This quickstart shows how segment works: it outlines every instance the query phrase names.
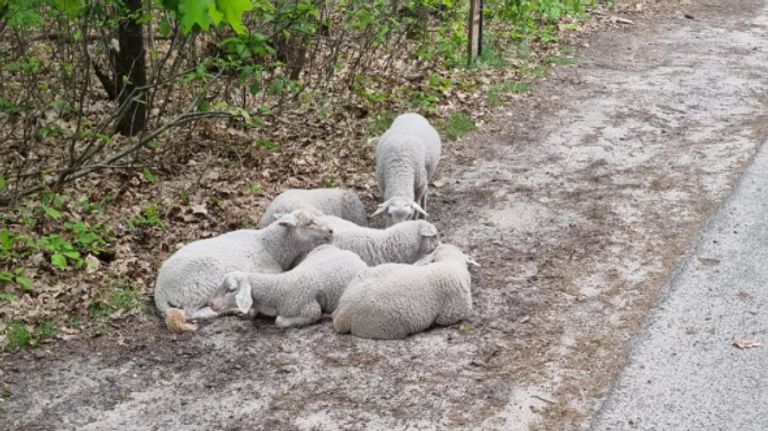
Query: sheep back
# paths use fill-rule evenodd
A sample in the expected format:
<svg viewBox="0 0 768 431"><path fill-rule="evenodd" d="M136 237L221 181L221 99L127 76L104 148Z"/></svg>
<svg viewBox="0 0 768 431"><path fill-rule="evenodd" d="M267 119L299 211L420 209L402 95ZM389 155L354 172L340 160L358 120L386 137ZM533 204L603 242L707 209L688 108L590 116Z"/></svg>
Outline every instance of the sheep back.
<svg viewBox="0 0 768 431"><path fill-rule="evenodd" d="M367 225L367 218L364 206L355 192L348 189L326 188L318 189L288 189L276 197L267 207L259 223L259 228L264 228L273 222L275 214L287 213L299 209L305 209L339 217L359 225Z"/></svg>
<svg viewBox="0 0 768 431"><path fill-rule="evenodd" d="M472 302L470 289L471 277L465 263L454 261L443 261L421 266L394 264L381 265L364 271L353 280L341 298L334 316L334 328L340 333L349 332L359 337L378 339L398 339L427 329L434 323L441 325L449 325L467 317L472 311Z"/></svg>

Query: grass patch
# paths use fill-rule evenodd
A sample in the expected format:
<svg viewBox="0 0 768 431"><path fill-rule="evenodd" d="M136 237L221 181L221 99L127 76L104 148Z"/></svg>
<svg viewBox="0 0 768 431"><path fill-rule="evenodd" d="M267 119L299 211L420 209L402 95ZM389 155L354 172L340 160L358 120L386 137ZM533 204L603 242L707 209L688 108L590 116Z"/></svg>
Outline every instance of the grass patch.
<svg viewBox="0 0 768 431"><path fill-rule="evenodd" d="M532 91L533 88L531 84L523 82L515 81L511 81L504 83L501 87L505 93L518 94L526 93Z"/></svg>
<svg viewBox="0 0 768 431"><path fill-rule="evenodd" d="M442 129L445 136L451 140L456 139L476 129L475 123L470 116L462 112L454 112L445 122Z"/></svg>
<svg viewBox="0 0 768 431"><path fill-rule="evenodd" d="M103 297L92 302L89 306L89 313L91 318L96 319L102 319L119 312L129 312L140 307L141 303L141 292L134 286L127 282L122 282L111 286Z"/></svg>
<svg viewBox="0 0 768 431"><path fill-rule="evenodd" d="M572 58L557 56L551 56L546 59L547 62L551 64L562 65L575 64L576 60Z"/></svg>
<svg viewBox="0 0 768 431"><path fill-rule="evenodd" d="M520 94L530 92L533 87L528 83L516 81L510 81L500 85L495 85L489 88L487 95L488 104L492 107L497 107L503 105L505 100L504 97L505 94Z"/></svg>
<svg viewBox="0 0 768 431"><path fill-rule="evenodd" d="M394 120L395 117L393 113L387 112L378 115L374 118L370 127L370 131L374 136L383 134L390 126Z"/></svg>
<svg viewBox="0 0 768 431"><path fill-rule="evenodd" d="M55 336L57 332L56 327L50 322L44 322L36 327L31 328L22 321L14 321L8 325L5 332L6 342L6 349L9 351L14 351L25 348L31 348L39 346L43 340L51 338Z"/></svg>
<svg viewBox="0 0 768 431"><path fill-rule="evenodd" d="M520 73L524 76L528 76L537 79L543 78L547 76L547 70L543 67L539 65L533 66L533 67L528 64L524 64L520 69Z"/></svg>

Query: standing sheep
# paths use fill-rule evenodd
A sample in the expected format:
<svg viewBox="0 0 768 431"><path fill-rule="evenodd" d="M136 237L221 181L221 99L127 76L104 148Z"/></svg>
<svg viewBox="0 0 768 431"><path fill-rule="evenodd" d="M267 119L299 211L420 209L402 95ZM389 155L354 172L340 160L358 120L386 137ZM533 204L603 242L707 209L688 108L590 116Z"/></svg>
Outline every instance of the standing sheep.
<svg viewBox="0 0 768 431"><path fill-rule="evenodd" d="M354 191L346 189L326 188L322 189L288 189L276 197L267 207L259 223L259 227L263 228L272 223L276 214L286 213L300 209L314 210L326 215L333 215L363 226L367 224L367 219L364 206Z"/></svg>
<svg viewBox="0 0 768 431"><path fill-rule="evenodd" d="M246 314L255 303L260 310L273 310L276 317L275 324L279 327L295 327L307 325L319 321L324 311L329 313L334 311L342 294L351 280L368 266L354 253L329 245L324 245L314 249L299 266L287 272L279 274L232 272L225 275L222 284L211 297L208 303L211 310L223 312L237 310Z"/></svg>
<svg viewBox="0 0 768 431"><path fill-rule="evenodd" d="M333 233L332 229L307 212L300 210L285 215L265 229L257 230L244 229L231 232L212 238L193 242L180 249L164 262L159 271L154 291L155 305L166 317L166 324L170 330L177 332L197 329L193 325L185 324L185 318L196 319L212 318L219 314L205 306L207 300L220 284L224 274L237 270L270 273L278 273L287 269L297 256L305 254L320 245L330 243Z"/></svg>
<svg viewBox="0 0 768 431"><path fill-rule="evenodd" d="M341 298L333 317L333 326L337 333L350 333L360 337L376 339L398 339L428 329L432 324L449 325L468 317L472 310L472 301L470 288L471 277L467 267L468 263L477 264L454 245L442 244L432 254L432 263L419 266L396 264L381 265L364 271L353 280Z"/></svg>
<svg viewBox="0 0 768 431"><path fill-rule="evenodd" d="M318 219L332 228L334 232L332 244L339 248L352 251L361 257L364 262L370 266L374 266L386 263L405 263L410 264L433 251L440 244L437 228L432 224L423 220L412 220L397 224L385 229L378 229L361 227L340 218L331 216L322 216Z"/></svg>
<svg viewBox="0 0 768 431"><path fill-rule="evenodd" d="M415 211L426 218L426 201L428 184L433 179L441 154L441 141L438 133L423 116L415 113L406 113L397 117L380 139L376 148L376 172L379 189L384 201L370 217L373 217L386 211L393 224L413 218Z"/></svg>

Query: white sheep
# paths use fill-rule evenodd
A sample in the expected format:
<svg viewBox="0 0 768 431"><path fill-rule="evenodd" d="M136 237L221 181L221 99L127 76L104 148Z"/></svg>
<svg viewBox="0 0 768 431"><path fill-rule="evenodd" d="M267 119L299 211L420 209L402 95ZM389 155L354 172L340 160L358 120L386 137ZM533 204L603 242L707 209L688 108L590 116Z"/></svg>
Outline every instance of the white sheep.
<svg viewBox="0 0 768 431"><path fill-rule="evenodd" d="M378 339L397 339L428 329L432 324L450 325L469 316L472 310L471 277L467 267L468 263L477 264L454 245L442 244L430 255L432 263L420 266L397 264L385 264L365 270L352 281L342 296L333 317L333 326L337 333L350 333L360 337Z"/></svg>
<svg viewBox="0 0 768 431"><path fill-rule="evenodd" d="M299 210L283 216L265 229L257 230L246 229L234 231L212 238L193 242L180 249L164 262L159 271L154 292L155 305L166 317L166 324L170 330L177 332L196 329L193 325L183 325L185 317L191 319L202 319L216 317L218 313L205 306L208 298L219 286L223 277L226 273L238 270L251 272L278 273L288 269L298 256L304 255L319 245L330 243L333 230L307 211Z"/></svg>
<svg viewBox="0 0 768 431"><path fill-rule="evenodd" d="M277 215L300 209L314 210L327 215L333 215L363 226L367 224L367 218L364 206L354 191L346 189L327 188L319 189L288 189L276 197L267 207L259 223L259 227L263 228L272 223Z"/></svg>
<svg viewBox="0 0 768 431"><path fill-rule="evenodd" d="M300 265L290 271L279 274L232 272L225 275L221 285L211 297L207 303L213 311L228 312L238 310L242 313L247 313L255 303L261 311L276 316L275 324L279 327L295 327L307 325L318 321L324 312L329 313L334 311L342 294L351 280L368 266L354 253L329 245L323 245L312 251Z"/></svg>
<svg viewBox="0 0 768 431"><path fill-rule="evenodd" d="M361 257L363 261L371 267L385 263L413 263L422 257L432 252L440 243L437 228L432 224L423 220L412 220L396 224L385 229L366 228L333 216L321 216L317 218L334 230L332 244L339 248L352 251Z"/></svg>
<svg viewBox="0 0 768 431"><path fill-rule="evenodd" d="M438 133L423 116L415 113L406 113L397 117L389 128L382 136L377 144L375 157L378 186L384 202L378 205L377 210L369 217L373 217L386 211L390 217L392 223L398 223L411 218L417 213L424 217L429 216L426 212L426 204L428 184L433 179L441 154L441 141Z"/></svg>

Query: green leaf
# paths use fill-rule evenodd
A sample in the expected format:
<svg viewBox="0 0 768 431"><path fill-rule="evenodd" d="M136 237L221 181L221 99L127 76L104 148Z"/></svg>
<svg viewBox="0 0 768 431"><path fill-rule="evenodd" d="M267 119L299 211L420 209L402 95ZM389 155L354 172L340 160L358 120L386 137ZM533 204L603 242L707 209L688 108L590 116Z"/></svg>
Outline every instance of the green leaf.
<svg viewBox="0 0 768 431"><path fill-rule="evenodd" d="M199 102L197 106L197 110L200 112L208 112L211 110L211 106L209 102L208 101L203 99Z"/></svg>
<svg viewBox="0 0 768 431"><path fill-rule="evenodd" d="M154 184L158 182L159 180L159 176L155 174L154 174L147 168L146 167L143 171L143 175L144 177L149 183Z"/></svg>
<svg viewBox="0 0 768 431"><path fill-rule="evenodd" d="M242 23L242 17L245 12L253 10L253 5L250 0L218 0L217 3L218 8L223 14L224 21L230 25L237 34L243 34L246 32L246 28Z"/></svg>
<svg viewBox="0 0 768 431"><path fill-rule="evenodd" d="M13 302L17 300L18 299L15 295L3 292L0 292L0 300L4 300L9 302Z"/></svg>
<svg viewBox="0 0 768 431"><path fill-rule="evenodd" d="M13 281L15 277L13 273L6 271L1 271L0 274L0 281L5 282L9 282Z"/></svg>
<svg viewBox="0 0 768 431"><path fill-rule="evenodd" d="M34 284L30 278L24 276L18 275L17 275L15 279L15 281L22 289L30 291L34 290L35 288Z"/></svg>
<svg viewBox="0 0 768 431"><path fill-rule="evenodd" d="M204 31L208 31L212 22L209 12L212 5L214 5L214 0L179 0L179 6L180 20L182 25L182 29L185 34L190 33L196 25Z"/></svg>
<svg viewBox="0 0 768 431"><path fill-rule="evenodd" d="M5 176L0 175L0 191L2 191L6 186L6 181L4 177Z"/></svg>
<svg viewBox="0 0 768 431"><path fill-rule="evenodd" d="M62 254L56 253L51 256L51 264L55 267L64 270L68 268L66 257Z"/></svg>
<svg viewBox="0 0 768 431"><path fill-rule="evenodd" d="M74 18L80 15L84 7L84 3L83 0L55 0L56 5L70 18Z"/></svg>
<svg viewBox="0 0 768 431"><path fill-rule="evenodd" d="M57 220L61 218L63 214L59 211L51 207L44 205L42 207L45 213L50 217Z"/></svg>
<svg viewBox="0 0 768 431"><path fill-rule="evenodd" d="M80 259L80 253L76 251L64 251L60 254L64 255L64 256L74 260Z"/></svg>

